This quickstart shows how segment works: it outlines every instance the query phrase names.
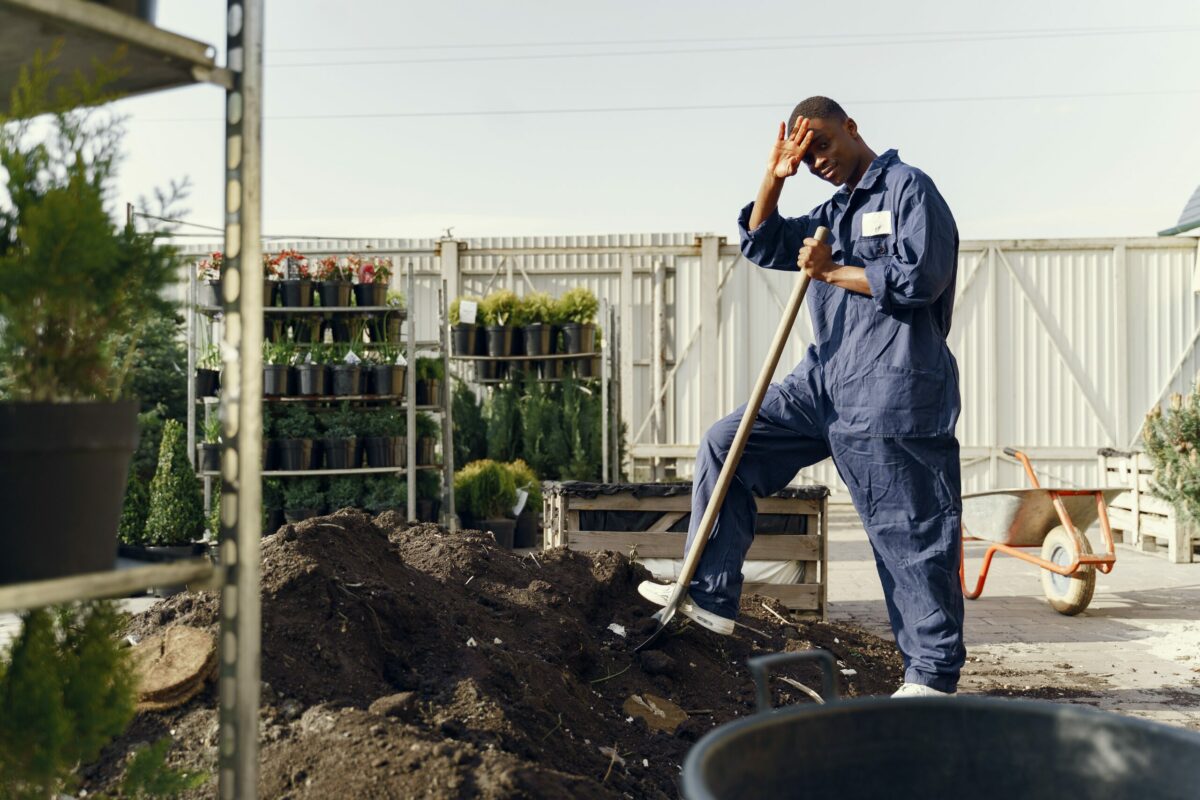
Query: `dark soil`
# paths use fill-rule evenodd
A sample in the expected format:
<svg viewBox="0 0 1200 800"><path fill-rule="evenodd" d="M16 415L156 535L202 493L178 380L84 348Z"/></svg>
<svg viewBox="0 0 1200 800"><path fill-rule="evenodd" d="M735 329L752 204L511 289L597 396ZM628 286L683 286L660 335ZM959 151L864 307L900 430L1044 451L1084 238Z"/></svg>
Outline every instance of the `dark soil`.
<svg viewBox="0 0 1200 800"><path fill-rule="evenodd" d="M522 557L497 547L491 535L473 531L451 534L433 525L408 526L397 517L344 511L285 527L262 542L262 741L260 795L267 798L537 798L675 798L680 767L691 743L716 725L753 712L754 691L745 663L754 654L824 647L855 675L838 677L844 695L888 694L902 682L901 660L893 644L849 625L798 620L785 624L762 607L764 602L787 618L784 607L760 597L744 597L740 621L754 629L721 638L688 623L649 655L632 652L655 624L648 616L655 609L635 592L647 573L620 554L558 550ZM174 733L173 764L216 772L216 691L211 687L188 705L168 712L144 714L86 775L89 793L111 789L132 745ZM145 636L177 622L215 631L218 623L215 593L181 594L131 620L129 633ZM690 714L673 734L654 732L621 709L628 696L648 692L670 700ZM822 685L817 667L809 664L780 671L816 690ZM772 687L776 704L813 702L801 692L777 680ZM625 638L608 629L612 623L625 627ZM213 796L212 782L194 797Z"/></svg>

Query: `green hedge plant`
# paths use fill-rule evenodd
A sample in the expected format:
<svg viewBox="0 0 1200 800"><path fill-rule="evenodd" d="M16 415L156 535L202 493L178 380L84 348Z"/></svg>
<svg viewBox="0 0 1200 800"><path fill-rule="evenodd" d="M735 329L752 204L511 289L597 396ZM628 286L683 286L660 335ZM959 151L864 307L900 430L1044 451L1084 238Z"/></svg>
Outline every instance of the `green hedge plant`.
<svg viewBox="0 0 1200 800"><path fill-rule="evenodd" d="M177 420L167 420L164 426L157 470L150 486L150 508L145 525L144 540L147 544L166 546L186 544L199 539L203 535L205 524L202 489L188 457L184 428Z"/></svg>
<svg viewBox="0 0 1200 800"><path fill-rule="evenodd" d="M325 493L322 489L320 479L315 477L292 478L284 484L283 493L284 503L283 508L288 511L313 510L319 512L324 509L326 501Z"/></svg>
<svg viewBox="0 0 1200 800"><path fill-rule="evenodd" d="M519 305L520 301L516 294L510 290L500 290L490 294L481 302L480 309L481 320L484 325L513 325L513 314Z"/></svg>
<svg viewBox="0 0 1200 800"><path fill-rule="evenodd" d="M1158 406L1147 416L1143 432L1145 448L1153 463L1154 492L1174 505L1177 510L1195 523L1200 524L1200 390L1194 390L1185 397L1178 394L1172 395L1166 413Z"/></svg>
<svg viewBox="0 0 1200 800"><path fill-rule="evenodd" d="M451 302L448 312L450 324L453 326L460 324L460 308L463 301L475 302L477 305L482 303L482 299L478 297L469 295L457 297ZM479 318L477 309L477 314L476 323L482 322Z"/></svg>
<svg viewBox="0 0 1200 800"><path fill-rule="evenodd" d="M467 465L454 474L454 486L456 505L467 518L478 521L501 518L510 513L516 502L516 489L512 474L504 464L485 458Z"/></svg>
<svg viewBox="0 0 1200 800"><path fill-rule="evenodd" d="M599 307L598 300L592 291L584 287L576 287L565 292L559 300L557 316L560 321L587 324L594 323Z"/></svg>
<svg viewBox="0 0 1200 800"><path fill-rule="evenodd" d="M326 499L330 512L344 508L359 508L362 504L363 482L359 476L351 475L330 478Z"/></svg>

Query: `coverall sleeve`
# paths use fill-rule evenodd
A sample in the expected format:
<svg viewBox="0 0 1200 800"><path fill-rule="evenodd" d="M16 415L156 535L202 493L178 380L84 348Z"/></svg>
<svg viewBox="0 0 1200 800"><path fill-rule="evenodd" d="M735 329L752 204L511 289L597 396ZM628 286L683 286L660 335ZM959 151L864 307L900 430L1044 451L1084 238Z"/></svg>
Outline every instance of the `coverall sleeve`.
<svg viewBox="0 0 1200 800"><path fill-rule="evenodd" d="M877 308L884 314L896 310L928 306L937 300L954 278L956 267L955 248L956 230L951 213L940 195L914 180L905 189L899 203L895 249L893 257L866 264L866 276Z"/></svg>
<svg viewBox="0 0 1200 800"><path fill-rule="evenodd" d="M752 232L748 226L754 203L750 203L741 210L738 219L741 253L751 262L761 267L780 270L797 271L797 258L805 237L809 235L810 217L784 218L775 210Z"/></svg>

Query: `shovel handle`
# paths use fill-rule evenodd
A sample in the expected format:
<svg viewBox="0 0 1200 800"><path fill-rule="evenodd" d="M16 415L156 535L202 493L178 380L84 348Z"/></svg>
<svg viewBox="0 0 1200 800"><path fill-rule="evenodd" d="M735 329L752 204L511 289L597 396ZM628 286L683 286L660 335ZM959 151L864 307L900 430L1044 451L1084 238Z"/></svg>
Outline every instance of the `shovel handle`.
<svg viewBox="0 0 1200 800"><path fill-rule="evenodd" d="M661 619L667 619L674 611L691 581L741 459L753 426L809 286L810 277L803 273L793 290L750 398L743 413L742 418L682 568ZM830 231L822 226L817 229L814 238L824 243Z"/></svg>

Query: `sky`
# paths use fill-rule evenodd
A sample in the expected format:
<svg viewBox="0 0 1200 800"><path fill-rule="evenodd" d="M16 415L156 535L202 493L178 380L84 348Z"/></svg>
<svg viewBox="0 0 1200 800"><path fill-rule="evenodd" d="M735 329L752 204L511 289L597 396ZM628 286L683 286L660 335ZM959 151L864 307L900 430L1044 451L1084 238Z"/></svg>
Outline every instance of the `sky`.
<svg viewBox="0 0 1200 800"><path fill-rule="evenodd" d="M809 3L651 0L603 2L321 2L266 2L263 232L269 236L419 238L542 235L708 231L735 238L737 210L754 198L778 124L802 97L821 93L841 102L876 153L891 148L933 178L953 210L963 239L1147 236L1172 225L1200 179L1200 79L1194 55L1200 40L1200 2L1175 0L1138 4L1136 16L1127 0ZM186 175L192 184L187 220L219 227L223 216L223 91L199 85L120 102L130 130L118 192L130 202ZM224 48L224 3L212 0L158 3L161 26ZM780 203L784 215L800 215L827 199L833 187L803 173L790 180Z"/></svg>

